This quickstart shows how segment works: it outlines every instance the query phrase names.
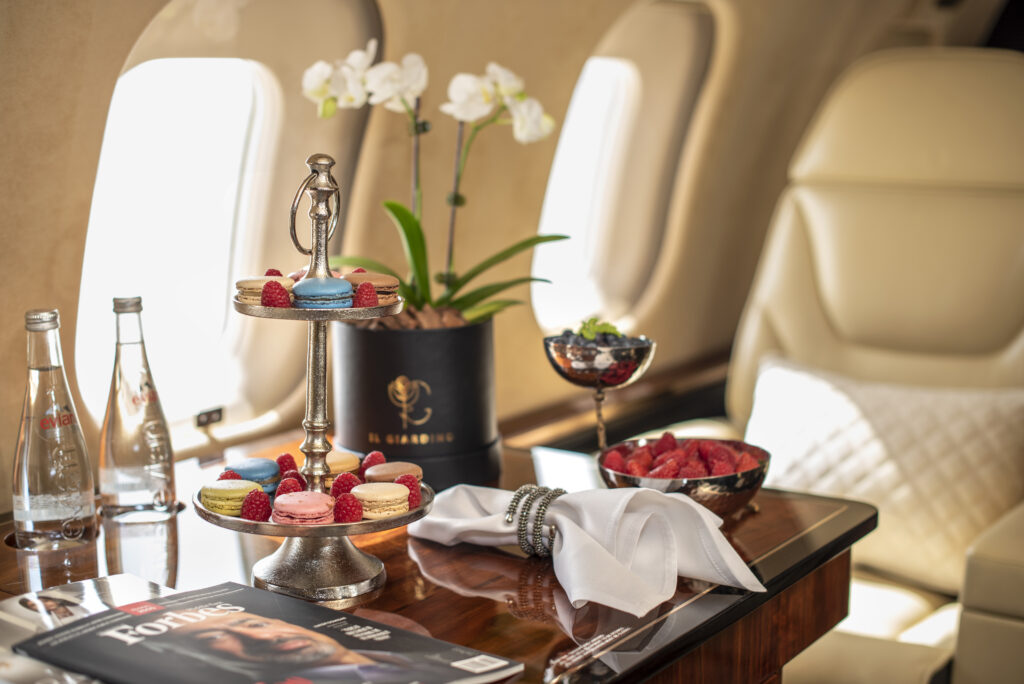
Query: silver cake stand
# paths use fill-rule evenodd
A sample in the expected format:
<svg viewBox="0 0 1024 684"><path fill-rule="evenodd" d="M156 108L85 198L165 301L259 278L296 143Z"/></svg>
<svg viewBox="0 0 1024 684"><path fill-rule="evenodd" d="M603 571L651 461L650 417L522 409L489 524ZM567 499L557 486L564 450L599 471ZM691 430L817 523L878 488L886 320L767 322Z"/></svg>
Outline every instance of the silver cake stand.
<svg viewBox="0 0 1024 684"><path fill-rule="evenodd" d="M251 580L256 587L312 601L330 601L338 607L354 605L375 598L386 582L386 571L381 561L355 547L348 537L398 528L421 518L429 512L434 496L431 487L421 484L421 506L402 515L353 523L317 525L286 525L269 522L257 522L215 513L203 506L198 491L193 497L193 506L202 519L221 527L239 532L286 538L278 550L254 564ZM329 322L372 319L399 313L404 303L401 298L395 303L374 307L335 309L274 308L245 304L236 297L233 301L235 309L242 314L262 318L304 321L308 322L307 387L303 426L306 437L299 448L306 457L301 470L310 491L325 492L325 479L330 473L325 457L333 448L326 435L331 426L327 408L327 331ZM310 172L299 188L292 205L290 225L291 239L299 252L311 257L306 278L333 278L327 263L327 244L337 224L339 209L339 188L330 171L335 161L327 155L317 153L306 160ZM298 240L295 229L295 216L304 190L309 195L311 203L309 214L312 225L312 249L305 249ZM336 206L332 213L330 201L333 196Z"/></svg>

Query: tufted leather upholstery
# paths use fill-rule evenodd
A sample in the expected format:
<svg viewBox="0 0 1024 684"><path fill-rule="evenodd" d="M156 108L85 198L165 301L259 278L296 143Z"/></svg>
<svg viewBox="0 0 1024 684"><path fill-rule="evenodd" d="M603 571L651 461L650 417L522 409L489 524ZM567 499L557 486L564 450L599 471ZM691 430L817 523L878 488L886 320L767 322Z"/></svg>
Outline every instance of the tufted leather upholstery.
<svg viewBox="0 0 1024 684"><path fill-rule="evenodd" d="M779 202L735 339L725 399L731 422L742 431L750 417L759 364L768 354L856 380L929 387L1024 388L1024 135L1024 55L996 50L924 48L880 52L861 60L840 79L817 114L790 165L790 181ZM1024 581L1024 545L1018 532L1024 524L1023 503L977 539L967 557L958 635L953 627L961 607L938 594L915 602L924 608L913 620L903 614L892 631L869 633L843 625L806 650L786 670L786 681L927 681L956 648L953 665L954 682L1007 682L1024 680L1024 657L1019 646L1024 630L1024 615L1015 599L1000 601L999 596L1020 596ZM869 607L856 604L859 598L889 592L921 591L883 580L870 591L858 591L856 579L847 626L885 624L888 618L875 611L909 603L888 598ZM946 637L922 647L916 636L924 626L942 622L951 626Z"/></svg>
<svg viewBox="0 0 1024 684"><path fill-rule="evenodd" d="M1024 386L1024 191L1024 55L992 50L935 48L886 51L867 58L852 68L831 94L811 126L790 167L791 182L780 201L736 339L730 366L727 401L730 418L741 427L748 421L758 360L769 351L811 366L869 380L951 386Z"/></svg>

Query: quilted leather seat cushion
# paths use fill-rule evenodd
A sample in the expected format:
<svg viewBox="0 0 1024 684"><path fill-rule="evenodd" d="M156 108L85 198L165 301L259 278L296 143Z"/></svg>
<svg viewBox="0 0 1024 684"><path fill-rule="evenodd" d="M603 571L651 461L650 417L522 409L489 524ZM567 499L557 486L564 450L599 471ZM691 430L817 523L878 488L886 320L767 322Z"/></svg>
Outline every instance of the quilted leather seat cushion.
<svg viewBox="0 0 1024 684"><path fill-rule="evenodd" d="M857 380L829 372L817 371L772 356L760 364L754 392L753 409L744 439L768 450L773 456L765 485L869 501L879 509L879 528L855 546L854 561L951 595L958 594L962 585L967 548L978 535L1024 497L1024 389L960 389L894 385Z"/></svg>

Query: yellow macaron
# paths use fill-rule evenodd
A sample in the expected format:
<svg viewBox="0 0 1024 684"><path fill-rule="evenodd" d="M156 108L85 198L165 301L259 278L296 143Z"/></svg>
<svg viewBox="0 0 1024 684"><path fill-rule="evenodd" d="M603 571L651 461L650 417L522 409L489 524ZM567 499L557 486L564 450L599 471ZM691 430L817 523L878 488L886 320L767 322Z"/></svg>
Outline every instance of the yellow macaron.
<svg viewBox="0 0 1024 684"><path fill-rule="evenodd" d="M261 486L255 482L246 480L219 480L202 487L200 494L201 503L209 510L218 514L236 517L240 515L242 504L247 494L251 491L258 489L262 490Z"/></svg>

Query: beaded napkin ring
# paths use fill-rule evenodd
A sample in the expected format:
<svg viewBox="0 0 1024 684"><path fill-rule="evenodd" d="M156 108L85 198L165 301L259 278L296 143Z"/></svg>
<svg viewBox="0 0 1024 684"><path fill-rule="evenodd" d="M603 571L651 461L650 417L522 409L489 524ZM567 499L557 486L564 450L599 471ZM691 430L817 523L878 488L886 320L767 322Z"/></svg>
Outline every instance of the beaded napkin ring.
<svg viewBox="0 0 1024 684"><path fill-rule="evenodd" d="M567 492L560 488L554 489L528 484L517 489L507 508L505 518L505 523L513 523L518 512L517 531L519 545L525 554L543 557L550 557L557 529L553 525L549 525L549 539L547 547L543 542L544 525L547 509L554 500ZM532 516L532 544L529 536L531 518L530 513L536 501L537 507Z"/></svg>

